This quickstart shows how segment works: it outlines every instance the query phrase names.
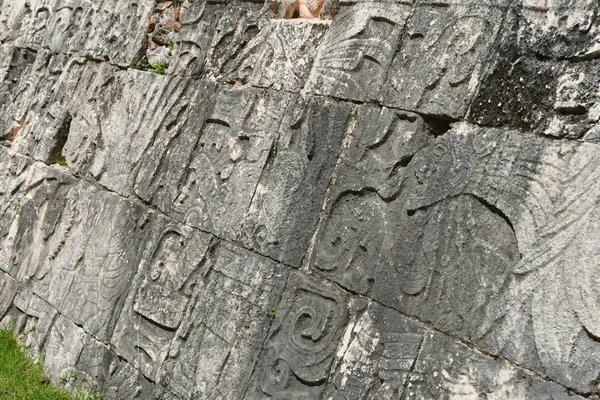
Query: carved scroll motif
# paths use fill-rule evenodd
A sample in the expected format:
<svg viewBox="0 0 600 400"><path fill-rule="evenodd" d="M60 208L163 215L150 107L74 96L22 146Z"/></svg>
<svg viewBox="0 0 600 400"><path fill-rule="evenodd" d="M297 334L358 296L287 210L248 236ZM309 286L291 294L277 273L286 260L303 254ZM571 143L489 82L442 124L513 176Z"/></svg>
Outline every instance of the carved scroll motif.
<svg viewBox="0 0 600 400"><path fill-rule="evenodd" d="M306 396L316 398L324 390L330 367L343 329L347 320L347 306L344 297L331 287L323 286L297 274L289 278L288 290L277 312L277 321L269 336L266 347L263 366L260 372L262 376L260 387L263 393L274 398Z"/></svg>
<svg viewBox="0 0 600 400"><path fill-rule="evenodd" d="M365 294L374 282L377 266L381 261L381 251L383 243L386 238L384 223L386 219L387 208L376 194L362 196L350 194L339 199L333 209L316 245L314 264L317 269L335 276L343 285L351 285L352 289Z"/></svg>

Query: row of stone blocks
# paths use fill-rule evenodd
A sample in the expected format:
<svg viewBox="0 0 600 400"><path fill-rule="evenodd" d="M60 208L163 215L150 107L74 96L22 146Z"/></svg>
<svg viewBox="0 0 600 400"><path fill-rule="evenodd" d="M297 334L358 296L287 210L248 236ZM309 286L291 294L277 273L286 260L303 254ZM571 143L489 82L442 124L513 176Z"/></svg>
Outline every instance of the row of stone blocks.
<svg viewBox="0 0 600 400"><path fill-rule="evenodd" d="M28 332L28 344L43 350L52 378L71 377L76 384L97 385L112 398L382 398L575 398L597 392L600 369L600 306L598 288L598 174L597 123L600 118L597 6L593 1L453 2L341 2L333 23L269 20L265 5L249 2L190 1L167 76L125 68L140 58L154 2L0 1L0 100L0 316Z"/></svg>

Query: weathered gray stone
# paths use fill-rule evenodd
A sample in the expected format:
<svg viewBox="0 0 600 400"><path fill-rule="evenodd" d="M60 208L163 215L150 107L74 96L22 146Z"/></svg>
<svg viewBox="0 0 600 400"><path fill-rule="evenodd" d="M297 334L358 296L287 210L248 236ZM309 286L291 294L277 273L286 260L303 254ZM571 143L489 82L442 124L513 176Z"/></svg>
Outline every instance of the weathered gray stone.
<svg viewBox="0 0 600 400"><path fill-rule="evenodd" d="M414 320L409 319L394 310L358 298L354 304L351 318L337 352L333 374L324 399L358 398L397 399L478 398L483 394L492 399L542 398L563 399L581 399L582 397L568 395L562 387L544 381L523 371L503 360L496 359L475 350Z"/></svg>
<svg viewBox="0 0 600 400"><path fill-rule="evenodd" d="M332 207L331 215L317 240L313 261L316 269L354 291L364 293L410 315L429 321L438 328L479 344L488 351L504 356L583 392L594 391L597 372L598 342L594 339L596 298L594 280L595 247L591 242L595 228L594 205L598 200L595 165L599 154L595 145L555 142L514 132L458 126L455 130L437 139L434 144L419 152L406 170L400 196L388 203L377 191L379 181L368 182L358 191L340 196ZM574 342L576 350L569 350Z"/></svg>
<svg viewBox="0 0 600 400"><path fill-rule="evenodd" d="M186 12L180 33L175 41L175 62L170 66L169 71L177 75L196 76L203 74L217 76L229 72L236 67L236 55L244 52L246 48L259 33L263 24L267 23L266 14L266 8L259 2L217 0L209 2L192 2Z"/></svg>
<svg viewBox="0 0 600 400"><path fill-rule="evenodd" d="M413 14L406 28L406 33L400 49L390 64L386 82L380 97L384 104L414 111L457 119L464 115L474 95L504 18L508 1L487 1L479 2L465 0L447 1L421 1L417 0Z"/></svg>
<svg viewBox="0 0 600 400"><path fill-rule="evenodd" d="M376 99L383 84L394 54L401 41L401 35L406 21L409 17L412 9L410 2L357 2L353 5L342 8L325 36L319 50L306 86L309 91L319 94L362 101Z"/></svg>
<svg viewBox="0 0 600 400"><path fill-rule="evenodd" d="M287 277L287 270L273 261L225 243L218 244L203 258L197 254L197 244L182 237L177 238L171 229L163 238L147 264L142 269L121 314L113 339L117 352L143 372L150 379L159 383L178 398L214 398L219 395L225 398L238 398L243 388L243 382L249 379L270 322L267 311L277 304ZM161 296L147 296L148 277L152 278L165 257L169 256L171 249L165 246L172 242L177 245L182 242L182 256L197 263L186 267L185 259L169 261L172 272L170 280L159 286L155 284L156 290L162 290ZM162 298L178 295L182 302L178 305L180 312L173 321L165 321L163 314L146 312L164 306ZM190 275L178 291L167 292L168 288L174 286L186 273Z"/></svg>
<svg viewBox="0 0 600 400"><path fill-rule="evenodd" d="M35 50L47 49L56 54L63 53L77 53L81 56L99 60L110 61L118 65L128 66L139 56L143 48L147 26L154 3L150 0L129 0L125 1L105 0L100 1L86 0L78 0L66 2L59 0L17 0L4 3L0 15L0 43L14 43L18 46Z"/></svg>
<svg viewBox="0 0 600 400"><path fill-rule="evenodd" d="M347 104L316 98L306 98L295 96L289 102L278 130L279 136L271 150L245 219L242 235L245 243L262 253L293 266L299 266L317 222L316 216L321 208L349 120L350 108Z"/></svg>
<svg viewBox="0 0 600 400"><path fill-rule="evenodd" d="M250 388L245 397L249 399L268 398L320 398L326 389L325 385L336 350L348 317L348 308L346 295L328 283L324 283L297 273L292 273L280 304L276 308L275 320L263 349L260 362L254 372Z"/></svg>
<svg viewBox="0 0 600 400"><path fill-rule="evenodd" d="M236 84L244 84L248 83L253 86L298 92L304 87L316 55L317 48L329 26L329 21L313 20L301 20L297 23L293 20L273 20L265 24L259 34L253 38L237 57L229 62L230 66L221 72L222 76L217 75L216 79Z"/></svg>
<svg viewBox="0 0 600 400"><path fill-rule="evenodd" d="M5 315L8 310L12 304L15 295L18 288L17 282L9 275L3 272L0 272L0 315Z"/></svg>
<svg viewBox="0 0 600 400"><path fill-rule="evenodd" d="M597 58L600 54L600 23L597 18L600 12L598 3L592 0L523 0L515 2L520 11L519 42L525 51L533 52L546 57L567 58L575 60L583 60Z"/></svg>
<svg viewBox="0 0 600 400"><path fill-rule="evenodd" d="M307 0L272 2L237 0L102 1L80 0L0 0L0 325L13 327L33 356L45 355L47 371L54 381L66 381L71 390L99 391L111 399L535 399L597 399L600 394L600 313L598 233L600 109L598 3L590 0L490 1L458 0Z"/></svg>

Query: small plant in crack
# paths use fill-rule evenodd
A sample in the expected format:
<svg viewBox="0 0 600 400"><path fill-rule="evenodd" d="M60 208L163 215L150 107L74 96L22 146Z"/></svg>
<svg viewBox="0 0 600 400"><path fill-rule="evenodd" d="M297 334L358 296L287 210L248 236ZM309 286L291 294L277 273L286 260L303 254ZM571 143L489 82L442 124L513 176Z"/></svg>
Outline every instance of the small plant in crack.
<svg viewBox="0 0 600 400"><path fill-rule="evenodd" d="M138 62L131 65L130 68L139 70L144 71L151 71L161 75L167 75L168 63L162 62L158 62L151 65L148 61L146 57Z"/></svg>
<svg viewBox="0 0 600 400"><path fill-rule="evenodd" d="M174 44L173 40L170 40L168 47L168 56L172 56L174 49L175 44Z"/></svg>
<svg viewBox="0 0 600 400"><path fill-rule="evenodd" d="M277 302L275 306L272 308L266 311L267 315L272 318L276 316L280 303L281 302Z"/></svg>
<svg viewBox="0 0 600 400"><path fill-rule="evenodd" d="M151 67L153 68L155 73L162 75L166 75L167 67L168 69L168 64L167 64L163 62L157 62Z"/></svg>

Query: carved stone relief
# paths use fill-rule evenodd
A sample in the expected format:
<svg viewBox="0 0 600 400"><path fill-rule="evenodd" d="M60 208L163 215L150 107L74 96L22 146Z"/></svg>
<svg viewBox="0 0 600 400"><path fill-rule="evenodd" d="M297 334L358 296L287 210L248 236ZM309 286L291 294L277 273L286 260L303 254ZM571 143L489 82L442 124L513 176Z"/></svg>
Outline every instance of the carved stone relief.
<svg viewBox="0 0 600 400"><path fill-rule="evenodd" d="M408 4L396 3L360 2L353 6L343 8L323 39L306 86L308 91L319 94L362 101L376 99L385 80L385 76L401 38L401 34L412 7Z"/></svg>
<svg viewBox="0 0 600 400"><path fill-rule="evenodd" d="M476 91L479 80L507 10L507 1L495 2L471 3L467 1L441 2L417 1L399 51L391 62L385 85L380 98L384 104L404 109L456 119L464 115Z"/></svg>
<svg viewBox="0 0 600 400"><path fill-rule="evenodd" d="M330 284L322 284L317 280L294 273L290 275L286 290L278 307L274 323L271 329L258 368L254 371L251 387L245 398L320 398L326 388L325 385L337 346L347 322L348 308L346 296Z"/></svg>

